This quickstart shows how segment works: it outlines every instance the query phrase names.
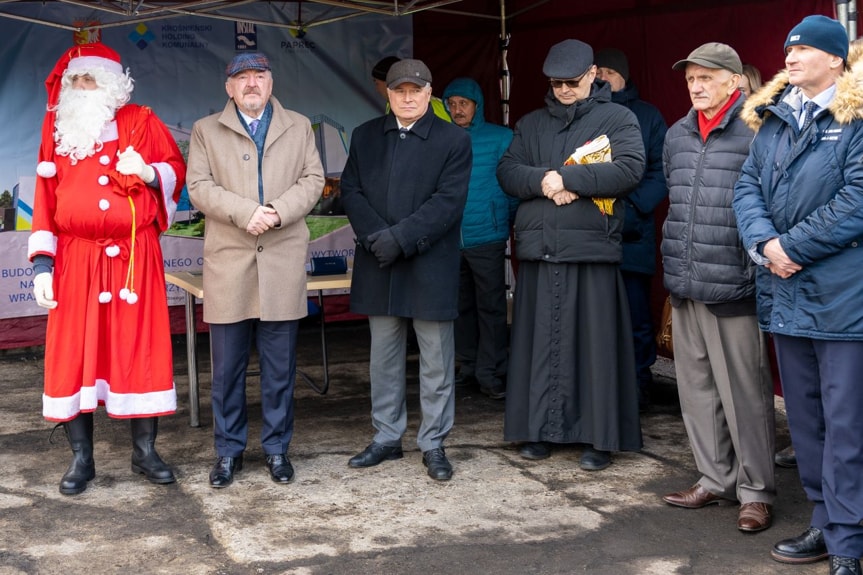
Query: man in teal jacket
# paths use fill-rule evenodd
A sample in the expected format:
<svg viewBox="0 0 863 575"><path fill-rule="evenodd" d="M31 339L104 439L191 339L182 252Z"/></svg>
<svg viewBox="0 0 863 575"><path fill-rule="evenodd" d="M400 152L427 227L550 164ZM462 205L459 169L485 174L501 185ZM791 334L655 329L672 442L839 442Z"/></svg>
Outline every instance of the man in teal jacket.
<svg viewBox="0 0 863 575"><path fill-rule="evenodd" d="M459 295L459 316L456 322L456 356L462 363L455 383L464 384L474 380L478 382L481 392L495 399L504 399L508 353L505 266L506 243L510 232L510 225L519 201L505 194L497 181L496 166L514 137L510 128L486 122L484 116L484 99L479 85L471 78L457 78L446 87L443 98L453 122L468 131L471 137L473 157L467 201L462 219L460 243L461 253Z"/></svg>

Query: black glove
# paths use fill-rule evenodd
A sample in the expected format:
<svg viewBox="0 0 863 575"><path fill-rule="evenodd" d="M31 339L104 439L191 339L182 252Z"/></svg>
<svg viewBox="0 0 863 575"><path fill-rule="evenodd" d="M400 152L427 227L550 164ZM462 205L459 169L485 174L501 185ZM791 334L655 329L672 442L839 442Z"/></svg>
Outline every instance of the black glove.
<svg viewBox="0 0 863 575"><path fill-rule="evenodd" d="M369 235L368 239L370 251L374 254L382 268L392 265L402 253L401 248L390 229L385 229Z"/></svg>

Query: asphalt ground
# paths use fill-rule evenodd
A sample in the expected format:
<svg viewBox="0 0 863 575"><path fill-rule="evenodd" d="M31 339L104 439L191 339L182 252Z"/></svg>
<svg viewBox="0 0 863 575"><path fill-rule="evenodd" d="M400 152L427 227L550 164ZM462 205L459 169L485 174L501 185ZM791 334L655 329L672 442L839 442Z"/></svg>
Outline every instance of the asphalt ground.
<svg viewBox="0 0 863 575"><path fill-rule="evenodd" d="M188 384L184 336L174 336L175 372L179 398L179 412L160 421L159 452L175 468L178 482L165 486L153 485L130 471L131 446L127 422L110 420L97 411L95 429L96 477L80 496L62 496L56 487L71 457L62 429L49 440L53 426L41 417L42 349L29 347L0 354L0 575L136 573L173 574L570 574L828 574L827 562L794 567L771 561L769 551L774 541L799 534L808 524L810 510L794 469L777 469L778 495L773 528L747 535L736 529L736 506L685 510L664 505L660 495L691 486L698 478L680 414L671 362L658 361L653 407L641 416L645 448L639 453L615 454L611 467L595 473L578 468L582 445L561 446L545 461L527 461L518 456L515 446L502 440L504 401L489 399L474 388L456 389L456 424L445 445L456 472L450 482L435 482L426 476L415 441L418 419L417 355L409 356L409 429L404 441L405 458L368 469L350 469L346 460L366 446L372 436L368 387L368 328L362 321L328 327L331 387L323 396L297 382L295 437L289 452L297 474L294 482L283 487L268 479L259 443L260 403L256 377L249 377L250 439L243 470L229 489L211 489L206 478L214 459L207 336L199 337L202 427L189 427ZM298 353L299 367L318 382L322 376L317 324L303 323ZM789 444L781 401L777 398L777 447Z"/></svg>

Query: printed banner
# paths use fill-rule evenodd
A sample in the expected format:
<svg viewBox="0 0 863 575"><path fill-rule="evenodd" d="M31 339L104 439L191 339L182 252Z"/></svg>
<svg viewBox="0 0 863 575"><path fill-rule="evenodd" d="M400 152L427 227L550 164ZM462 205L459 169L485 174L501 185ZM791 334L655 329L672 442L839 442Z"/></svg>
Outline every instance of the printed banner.
<svg viewBox="0 0 863 575"><path fill-rule="evenodd" d="M46 103L44 80L61 55L78 40L100 39L120 54L124 68L128 68L136 84L131 101L151 107L168 126L183 147L196 119L221 111L226 103L225 66L238 51L262 51L269 56L273 69L274 95L286 107L301 113L314 121L328 176L339 175L344 164L349 136L357 125L384 112L385 104L375 90L370 76L373 65L385 55L412 56L412 18L370 14L338 21L343 9L307 3L302 3L302 22L330 21L322 25L293 29L285 26L300 24L298 3L266 3L245 4L235 11L251 21L271 21L277 27L199 16L173 17L79 33L0 17L0 37L4 38L0 66L0 122L7 137L0 139L0 194L7 190L15 206L14 226L4 221L4 229L29 229L33 182L42 121ZM36 2L21 4L22 15L32 17L45 10L63 14L70 26L97 23L106 13L75 5Z"/></svg>

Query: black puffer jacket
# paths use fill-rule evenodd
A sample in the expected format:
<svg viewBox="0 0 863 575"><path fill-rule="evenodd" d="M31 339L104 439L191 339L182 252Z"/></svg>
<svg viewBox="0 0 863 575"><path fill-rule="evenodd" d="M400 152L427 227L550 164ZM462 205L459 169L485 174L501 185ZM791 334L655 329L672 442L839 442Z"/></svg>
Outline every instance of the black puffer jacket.
<svg viewBox="0 0 863 575"><path fill-rule="evenodd" d="M546 97L546 107L529 113L516 124L512 143L498 165L497 173L499 182L506 193L522 199L515 220L516 252L520 260L562 263L620 263L624 209L619 200L614 203L613 214L603 214L590 198L622 198L639 183L644 171L645 156L639 124L634 114L625 107L611 102L611 91L606 82L596 82L588 99L566 106L554 99L551 89ZM609 137L613 161L606 163L564 166L564 162L577 148L602 135ZM565 188L578 194L581 199L560 207L543 196L540 182L549 169L561 172Z"/></svg>
<svg viewBox="0 0 863 575"><path fill-rule="evenodd" d="M754 133L738 116L744 99L741 95L728 111L719 126L713 129L705 142L699 134L697 112L693 109L667 131L663 155L664 170L669 189L669 211L664 223L661 247L665 286L674 297L710 304L735 302L751 299L754 314L755 274L754 265L742 245L733 208L734 187L747 156Z"/></svg>

